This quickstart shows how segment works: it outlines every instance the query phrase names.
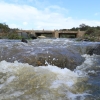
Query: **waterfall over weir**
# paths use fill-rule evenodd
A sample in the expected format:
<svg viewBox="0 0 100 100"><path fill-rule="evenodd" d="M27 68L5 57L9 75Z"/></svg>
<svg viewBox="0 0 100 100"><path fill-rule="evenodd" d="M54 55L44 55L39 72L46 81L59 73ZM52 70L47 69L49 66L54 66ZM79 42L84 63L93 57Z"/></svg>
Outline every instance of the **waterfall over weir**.
<svg viewBox="0 0 100 100"><path fill-rule="evenodd" d="M100 55L96 55L96 54L91 55L87 54L88 50L95 46L99 44L99 42L79 42L74 40L66 39L38 39L34 40L28 40L28 43L23 43L19 40L0 40L0 100L100 100Z"/></svg>

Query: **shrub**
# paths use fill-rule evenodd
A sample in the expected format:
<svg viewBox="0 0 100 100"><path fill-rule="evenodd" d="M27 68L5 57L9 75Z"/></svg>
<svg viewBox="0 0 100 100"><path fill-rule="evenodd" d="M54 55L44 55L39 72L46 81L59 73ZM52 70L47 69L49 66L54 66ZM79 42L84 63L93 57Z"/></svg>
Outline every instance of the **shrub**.
<svg viewBox="0 0 100 100"><path fill-rule="evenodd" d="M16 33L9 33L7 37L9 39L21 39L23 38Z"/></svg>

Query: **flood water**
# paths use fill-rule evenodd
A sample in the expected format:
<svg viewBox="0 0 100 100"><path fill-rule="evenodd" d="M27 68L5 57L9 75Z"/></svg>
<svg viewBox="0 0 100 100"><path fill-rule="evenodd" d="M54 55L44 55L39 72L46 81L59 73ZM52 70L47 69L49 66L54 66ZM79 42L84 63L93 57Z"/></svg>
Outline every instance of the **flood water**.
<svg viewBox="0 0 100 100"><path fill-rule="evenodd" d="M28 43L24 43L19 40L11 40L1 39L0 42L0 100L100 100L100 55L96 55L96 54L91 55L87 54L87 49L91 47L93 47L98 44L100 44L99 42L93 42L77 41L70 39L44 39L28 40ZM42 62L38 57L44 57L44 63L36 62L40 60ZM65 61L65 56L67 57L66 59ZM73 59L73 63L71 63L72 61Z"/></svg>

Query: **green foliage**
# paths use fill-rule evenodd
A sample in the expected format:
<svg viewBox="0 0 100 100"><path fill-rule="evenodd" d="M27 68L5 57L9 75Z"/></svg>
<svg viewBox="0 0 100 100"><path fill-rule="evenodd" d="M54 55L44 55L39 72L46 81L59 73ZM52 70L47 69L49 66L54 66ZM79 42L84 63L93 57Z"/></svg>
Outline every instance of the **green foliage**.
<svg viewBox="0 0 100 100"><path fill-rule="evenodd" d="M20 35L19 37L16 31L17 29L18 31L18 28L14 29L9 28L9 26L4 23L0 23L0 32L3 33L2 36L0 36L2 38L15 39L21 39Z"/></svg>
<svg viewBox="0 0 100 100"><path fill-rule="evenodd" d="M90 27L90 28L87 29L85 34L90 35L94 33L95 31L95 29Z"/></svg>
<svg viewBox="0 0 100 100"><path fill-rule="evenodd" d="M90 28L92 29L87 30L85 36L84 34L84 38L89 40L92 41L99 41L100 43L100 30L94 29Z"/></svg>
<svg viewBox="0 0 100 100"><path fill-rule="evenodd" d="M96 28L90 27L92 28L90 28L86 31L85 35L90 36L100 36L100 30L99 30Z"/></svg>
<svg viewBox="0 0 100 100"><path fill-rule="evenodd" d="M92 41L100 41L100 26L94 27L92 25L92 27L88 25L82 24L80 25L79 26L79 27L74 28L76 27L74 27L69 30L78 31L76 30L80 29L80 31L85 31L85 35L84 35L83 39L79 39L81 40L86 39Z"/></svg>
<svg viewBox="0 0 100 100"><path fill-rule="evenodd" d="M89 26L84 24L80 24L79 27L81 31L85 31L89 29L91 27Z"/></svg>
<svg viewBox="0 0 100 100"><path fill-rule="evenodd" d="M7 37L9 39L21 39L23 37L21 37L16 33L9 33Z"/></svg>
<svg viewBox="0 0 100 100"><path fill-rule="evenodd" d="M10 31L10 30L9 26L4 23L0 23L0 31L6 33Z"/></svg>
<svg viewBox="0 0 100 100"><path fill-rule="evenodd" d="M76 31L79 29L81 30L79 31L85 31L89 29L91 27L89 26L84 24L80 24L79 27L74 28L76 27L74 27L69 30Z"/></svg>
<svg viewBox="0 0 100 100"><path fill-rule="evenodd" d="M72 31L77 31L79 28L72 27L74 28L70 29Z"/></svg>

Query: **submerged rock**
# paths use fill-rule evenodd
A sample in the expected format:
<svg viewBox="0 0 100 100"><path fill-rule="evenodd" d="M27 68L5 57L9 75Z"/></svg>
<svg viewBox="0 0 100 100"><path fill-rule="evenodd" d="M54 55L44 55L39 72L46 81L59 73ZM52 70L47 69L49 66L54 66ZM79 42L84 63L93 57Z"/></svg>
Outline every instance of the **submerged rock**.
<svg viewBox="0 0 100 100"><path fill-rule="evenodd" d="M34 45L24 44L19 44L15 43L17 44L11 44L13 45L7 44L11 46L3 47L0 49L0 54L1 56L0 61L5 60L9 62L13 62L17 60L18 62L27 63L34 66L44 66L48 64L44 62L48 62L50 65L54 65L57 66L61 68L67 68L73 70L84 61L84 58L78 53L74 50L61 47L47 47L45 46L39 47L39 45L35 45L34 43Z"/></svg>

